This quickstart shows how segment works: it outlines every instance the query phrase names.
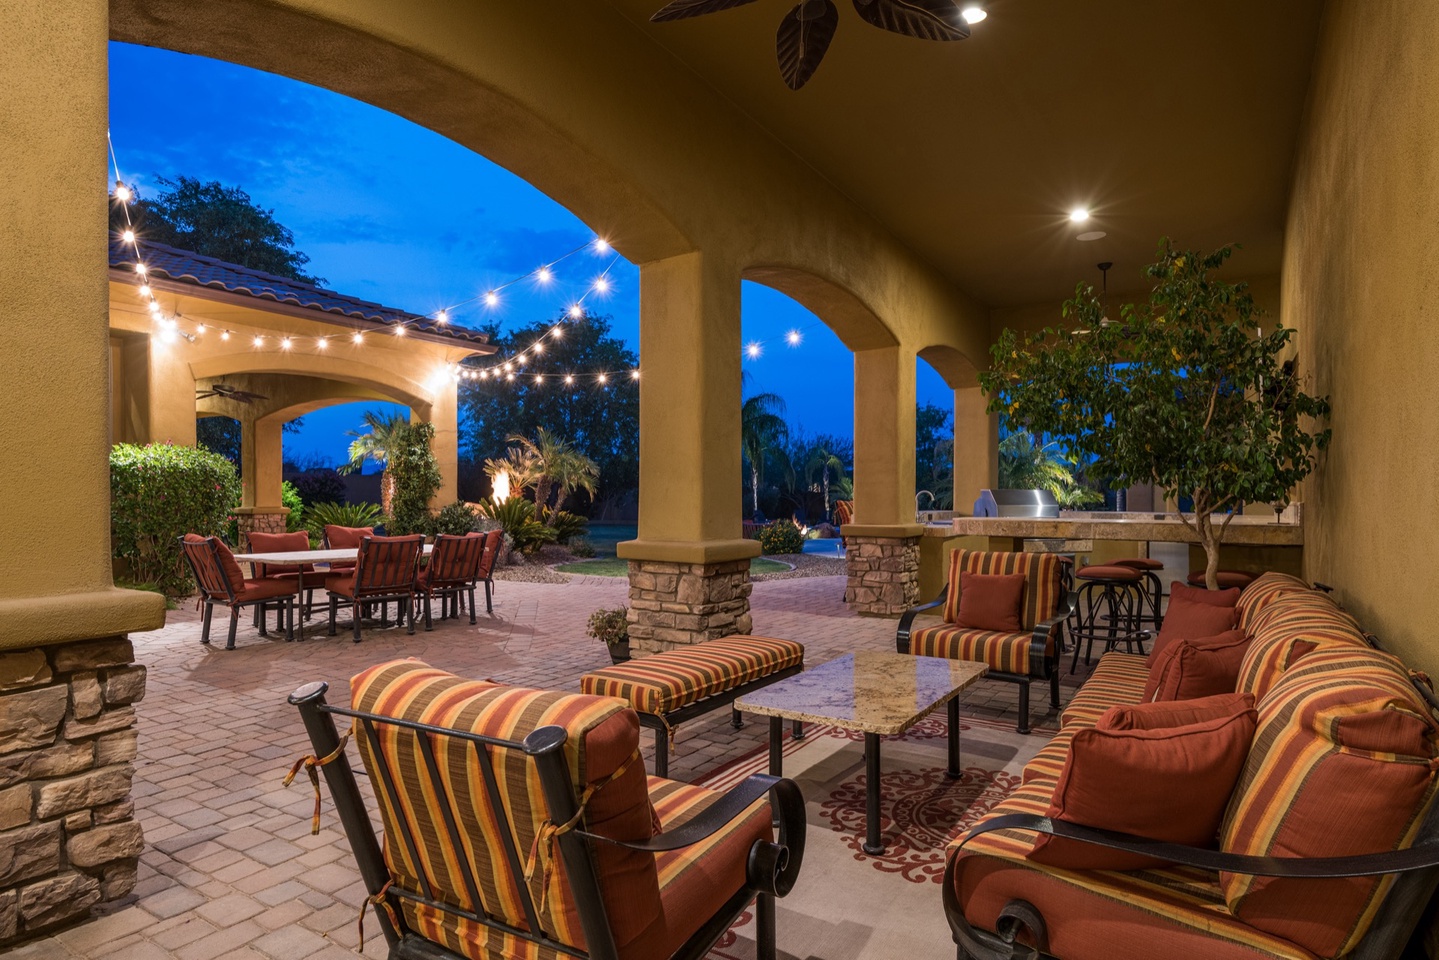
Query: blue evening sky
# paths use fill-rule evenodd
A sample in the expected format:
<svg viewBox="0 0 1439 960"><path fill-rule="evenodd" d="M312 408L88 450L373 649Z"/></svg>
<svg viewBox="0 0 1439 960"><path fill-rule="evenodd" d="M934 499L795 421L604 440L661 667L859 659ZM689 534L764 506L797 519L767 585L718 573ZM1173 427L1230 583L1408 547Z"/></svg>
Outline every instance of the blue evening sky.
<svg viewBox="0 0 1439 960"><path fill-rule="evenodd" d="M147 196L157 192L156 177L184 175L241 187L294 233L297 248L312 257L308 269L337 291L423 314L466 299L559 257L593 239L593 232L569 211L519 177L453 141L368 104L290 79L206 58L119 43L110 43L110 127L121 173ZM813 314L777 291L745 281L743 292L743 338L765 343L761 358L744 360L752 391L771 391L785 398L791 427L851 437L853 429L853 355ZM543 290L527 280L508 288L497 309L474 305L452 314L458 324L494 316L507 326L556 318L608 267L614 290L602 300L591 293L585 304L595 313L611 315L615 333L638 349L638 269L625 260L584 250L555 267L556 282ZM340 461L364 410L385 407L370 403L338 406L306 415L301 432L285 436L286 454ZM949 408L953 397L936 373L919 361L919 399ZM784 334L802 328L803 345L789 348Z"/></svg>

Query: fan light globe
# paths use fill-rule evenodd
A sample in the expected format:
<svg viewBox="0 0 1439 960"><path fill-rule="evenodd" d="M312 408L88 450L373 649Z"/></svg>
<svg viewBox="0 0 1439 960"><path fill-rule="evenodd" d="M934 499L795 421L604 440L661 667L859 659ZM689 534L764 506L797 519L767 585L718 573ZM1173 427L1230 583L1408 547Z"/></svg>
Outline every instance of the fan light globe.
<svg viewBox="0 0 1439 960"><path fill-rule="evenodd" d="M1069 220L1074 223L1084 223L1090 218L1090 212L1087 208L1081 207L1077 207L1070 211L1069 215Z"/></svg>
<svg viewBox="0 0 1439 960"><path fill-rule="evenodd" d="M976 24L987 18L987 12L977 5L971 5L966 7L960 12L967 24Z"/></svg>

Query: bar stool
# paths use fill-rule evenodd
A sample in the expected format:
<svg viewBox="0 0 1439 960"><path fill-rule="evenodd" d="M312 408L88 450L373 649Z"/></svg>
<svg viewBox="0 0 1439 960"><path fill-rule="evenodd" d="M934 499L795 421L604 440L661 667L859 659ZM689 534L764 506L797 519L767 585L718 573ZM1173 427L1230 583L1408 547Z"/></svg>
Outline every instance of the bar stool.
<svg viewBox="0 0 1439 960"><path fill-rule="evenodd" d="M1137 643L1140 655L1144 653L1143 642L1149 634L1141 632L1139 618L1144 602L1143 573L1130 567L1114 565L1092 565L1076 570L1079 598L1073 615L1074 625L1070 632L1076 643L1070 673L1077 669L1081 645L1085 648L1085 663L1090 664L1093 644L1096 638L1105 644L1105 653L1113 650L1122 641L1129 653Z"/></svg>
<svg viewBox="0 0 1439 960"><path fill-rule="evenodd" d="M1141 626L1149 625L1158 630L1162 623L1161 607L1164 594L1162 581L1157 572L1164 570L1164 565L1161 561L1149 558L1129 558L1112 561L1112 565L1127 567L1141 572L1144 578L1141 585L1148 608L1147 612L1141 612L1138 618Z"/></svg>
<svg viewBox="0 0 1439 960"><path fill-rule="evenodd" d="M1219 589L1240 588L1246 587L1257 578L1257 574L1242 571L1220 570L1216 574ZM1186 580L1189 585L1202 588L1206 586L1205 570L1201 569L1190 572Z"/></svg>

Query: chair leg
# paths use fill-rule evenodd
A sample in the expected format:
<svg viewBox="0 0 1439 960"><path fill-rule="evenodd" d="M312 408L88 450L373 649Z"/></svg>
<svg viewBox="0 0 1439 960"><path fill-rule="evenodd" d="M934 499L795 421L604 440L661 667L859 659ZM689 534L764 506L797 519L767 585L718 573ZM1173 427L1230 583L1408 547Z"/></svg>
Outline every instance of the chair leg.
<svg viewBox="0 0 1439 960"><path fill-rule="evenodd" d="M425 624L425 629L427 632L432 630L432 601L429 594L423 594L418 601L424 606ZM447 595L441 594L442 606L441 618L444 619L446 603L448 599Z"/></svg>
<svg viewBox="0 0 1439 960"><path fill-rule="evenodd" d="M1021 734L1030 734L1029 718L1030 710L1030 682L1026 680L1019 685L1019 715L1016 727L1017 732Z"/></svg>
<svg viewBox="0 0 1439 960"><path fill-rule="evenodd" d="M1059 663L1057 659L1051 671L1050 682L1051 706L1057 710L1060 708L1060 702Z"/></svg>
<svg viewBox="0 0 1439 960"><path fill-rule="evenodd" d="M328 614L328 636L335 636L337 632L336 626L338 599L333 593L328 596L328 603L329 607Z"/></svg>
<svg viewBox="0 0 1439 960"><path fill-rule="evenodd" d="M240 607L232 607L231 612L228 637L226 647L227 651L235 649L235 645Z"/></svg>
<svg viewBox="0 0 1439 960"><path fill-rule="evenodd" d="M213 613L213 602L207 599L204 603L202 625L201 643L205 645L210 645L210 636L211 624Z"/></svg>
<svg viewBox="0 0 1439 960"><path fill-rule="evenodd" d="M755 899L756 930L756 955L759 960L776 960L775 904L773 896L761 892Z"/></svg>
<svg viewBox="0 0 1439 960"><path fill-rule="evenodd" d="M485 582L485 591L487 614L493 614L492 599L492 581L488 579Z"/></svg>
<svg viewBox="0 0 1439 960"><path fill-rule="evenodd" d="M668 778L668 735L665 729L655 729L655 775L662 778Z"/></svg>
<svg viewBox="0 0 1439 960"><path fill-rule="evenodd" d="M476 590L475 586L472 582L468 587L469 601L468 605L471 625L477 624L476 613Z"/></svg>
<svg viewBox="0 0 1439 960"><path fill-rule="evenodd" d="M411 636L415 634L415 621L414 598L412 595L402 603L397 602L397 606L400 611L400 615L405 617L407 628L407 634ZM429 615L428 604L426 610L427 619ZM400 621L397 618L397 627Z"/></svg>
<svg viewBox="0 0 1439 960"><path fill-rule="evenodd" d="M268 637L268 621L266 605L262 603L255 605L256 617L256 626L261 637Z"/></svg>
<svg viewBox="0 0 1439 960"><path fill-rule="evenodd" d="M352 605L353 642L357 644L361 642L361 628L360 603L356 600ZM385 622L382 618L382 626Z"/></svg>
<svg viewBox="0 0 1439 960"><path fill-rule="evenodd" d="M275 632L281 632L284 628L283 620L286 615L286 601L282 601L276 605L276 613Z"/></svg>
<svg viewBox="0 0 1439 960"><path fill-rule="evenodd" d="M742 728L744 724L743 714L738 708L732 706L731 727L737 730Z"/></svg>
<svg viewBox="0 0 1439 960"><path fill-rule="evenodd" d="M288 599L284 604L284 609L286 620L286 638L287 642L293 642L295 638L295 610L296 604L299 599L298 595Z"/></svg>

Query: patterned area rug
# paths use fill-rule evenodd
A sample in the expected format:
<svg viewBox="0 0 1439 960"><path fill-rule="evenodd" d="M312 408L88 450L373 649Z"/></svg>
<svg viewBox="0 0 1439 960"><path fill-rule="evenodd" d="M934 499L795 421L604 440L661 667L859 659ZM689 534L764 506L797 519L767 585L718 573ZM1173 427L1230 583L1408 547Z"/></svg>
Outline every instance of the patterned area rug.
<svg viewBox="0 0 1439 960"><path fill-rule="evenodd" d="M943 715L936 713L900 737L884 737L881 749L881 835L887 851L879 856L864 853L866 778L862 734L822 725L809 725L804 740L784 742L784 773L798 783L806 799L808 826L805 860L794 891L776 904L779 955L787 960L952 959L956 954L942 913L940 888L946 844L1019 786L1022 768L1055 733L1038 727L1028 736L1017 734L1012 725L962 717L960 781L945 777L946 730ZM768 748L761 748L697 780L700 785L721 790L768 768ZM749 960L754 957L752 917L745 916L710 953L711 960Z"/></svg>

